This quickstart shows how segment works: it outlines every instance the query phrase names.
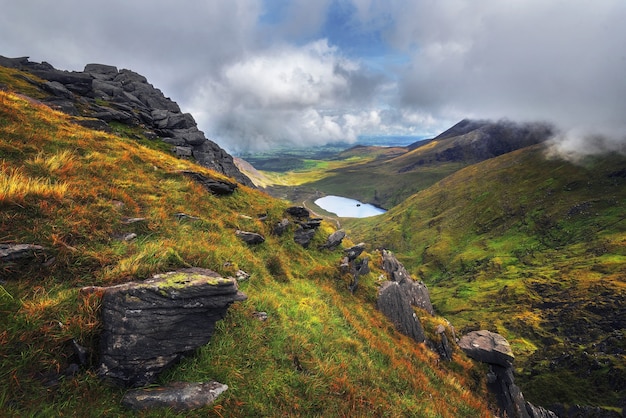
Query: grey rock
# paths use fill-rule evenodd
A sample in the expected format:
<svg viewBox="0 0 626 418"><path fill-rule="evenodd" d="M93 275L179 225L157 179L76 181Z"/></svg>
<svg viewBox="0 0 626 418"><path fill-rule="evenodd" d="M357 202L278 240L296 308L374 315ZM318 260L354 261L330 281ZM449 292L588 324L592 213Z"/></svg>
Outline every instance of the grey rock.
<svg viewBox="0 0 626 418"><path fill-rule="evenodd" d="M195 350L209 341L214 330L216 322L224 317L228 308L233 302L245 300L246 296L239 291L235 279L225 279L213 271L197 268L192 268L156 275L143 282L132 282L105 288L102 300L102 323L103 331L100 338L100 365L98 369L99 376L122 386L137 387L152 383L162 371L176 363L182 356L191 354Z"/></svg>
<svg viewBox="0 0 626 418"><path fill-rule="evenodd" d="M92 83L92 88L96 97L105 98L110 98L122 96L124 95L124 91L122 87L121 83L117 82L103 81L104 80L94 79Z"/></svg>
<svg viewBox="0 0 626 418"><path fill-rule="evenodd" d="M207 177L200 173L187 170L185 170L180 172L195 181L204 187L208 191L213 194L218 195L228 195L233 193L237 187L237 184L223 180L214 179Z"/></svg>
<svg viewBox="0 0 626 418"><path fill-rule="evenodd" d="M526 402L526 410L530 418L559 418L555 412L551 411L539 406L535 406L529 402ZM616 416L619 418L619 415Z"/></svg>
<svg viewBox="0 0 626 418"><path fill-rule="evenodd" d="M290 221L286 218L284 218L276 224L273 230L273 233L278 236L282 236L286 231L290 225Z"/></svg>
<svg viewBox="0 0 626 418"><path fill-rule="evenodd" d="M497 404L503 416L514 418L530 418L524 398L521 391L514 381L513 371L512 367L508 366L504 367L496 364L490 364L490 370L495 376L491 383L488 383L488 390L495 395Z"/></svg>
<svg viewBox="0 0 626 418"><path fill-rule="evenodd" d="M94 130L97 130L105 132L112 132L111 127L104 121L100 119L92 118L78 118L73 120L74 123L81 126Z"/></svg>
<svg viewBox="0 0 626 418"><path fill-rule="evenodd" d="M394 325L398 331L420 343L425 341L425 335L423 327L412 308L406 295L397 282L387 281L381 287L378 292L377 301L377 307Z"/></svg>
<svg viewBox="0 0 626 418"><path fill-rule="evenodd" d="M333 249L339 246L344 238L345 238L346 234L344 230L338 230L329 235L326 241L323 245L320 246L320 249Z"/></svg>
<svg viewBox="0 0 626 418"><path fill-rule="evenodd" d="M348 261L352 261L356 259L365 249L366 245L365 243L360 243L343 251L346 255L348 259Z"/></svg>
<svg viewBox="0 0 626 418"><path fill-rule="evenodd" d="M305 228L299 226L294 233L294 241L303 247L307 249L315 234L317 229Z"/></svg>
<svg viewBox="0 0 626 418"><path fill-rule="evenodd" d="M29 244L0 244L0 262L8 262L27 259L31 259L36 257L41 254L46 250L44 246Z"/></svg>
<svg viewBox="0 0 626 418"><path fill-rule="evenodd" d="M138 410L144 410L158 408L170 408L176 411L184 411L196 409L209 405L215 401L219 395L223 393L228 389L227 385L212 381L213 382L200 383L174 382L162 387L136 389L126 392L122 399L122 404L129 409Z"/></svg>
<svg viewBox="0 0 626 418"><path fill-rule="evenodd" d="M68 99L72 98L73 94L62 84L56 81L48 81L43 84L42 88L46 91L58 97L66 98Z"/></svg>
<svg viewBox="0 0 626 418"><path fill-rule="evenodd" d="M297 206L288 207L285 211L287 214L299 219L305 219L310 217L310 213L306 208Z"/></svg>
<svg viewBox="0 0 626 418"><path fill-rule="evenodd" d="M411 305L423 309L434 316L434 310L430 298L428 290L424 283L420 281L414 281L408 272L405 268L390 251L384 250L382 252L383 261L382 266L383 270L387 272L390 280L399 283L405 293L408 297Z"/></svg>
<svg viewBox="0 0 626 418"><path fill-rule="evenodd" d="M187 158L192 157L192 150L190 147L184 146L175 146L174 149L174 154L180 158Z"/></svg>
<svg viewBox="0 0 626 418"><path fill-rule="evenodd" d="M254 312L253 315L255 318L263 322L267 321L268 317L268 314L265 312Z"/></svg>
<svg viewBox="0 0 626 418"><path fill-rule="evenodd" d="M480 330L478 331L473 331L463 336L458 343L459 347L471 358L481 362L498 365L502 367L509 367L514 360L514 355L508 342L502 335L486 330Z"/></svg>
<svg viewBox="0 0 626 418"><path fill-rule="evenodd" d="M117 75L118 71L117 67L109 65L94 63L90 63L85 65L83 72L92 74L108 75L113 77Z"/></svg>
<svg viewBox="0 0 626 418"><path fill-rule="evenodd" d="M260 234L252 232L237 230L236 232L236 236L247 244L250 245L257 245L263 243L266 239Z"/></svg>

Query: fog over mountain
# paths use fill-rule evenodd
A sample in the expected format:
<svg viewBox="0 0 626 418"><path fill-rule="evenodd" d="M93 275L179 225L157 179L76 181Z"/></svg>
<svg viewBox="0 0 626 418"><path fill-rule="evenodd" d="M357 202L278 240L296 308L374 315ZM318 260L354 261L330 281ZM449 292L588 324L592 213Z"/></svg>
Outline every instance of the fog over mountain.
<svg viewBox="0 0 626 418"><path fill-rule="evenodd" d="M547 2L539 0L449 0L441 3L429 0L315 0L225 0L168 2L159 0L81 2L77 0L15 2L0 0L0 55L29 56L35 61L47 61L60 69L81 70L86 63L97 62L129 68L146 75L148 79L194 115L201 129L229 151L270 148L279 144L321 144L334 141L355 141L359 135L435 135L464 117L550 121L562 129L558 150L573 153L603 149L625 150L626 137L626 83L622 80L626 71L626 4L623 0L558 0Z"/></svg>

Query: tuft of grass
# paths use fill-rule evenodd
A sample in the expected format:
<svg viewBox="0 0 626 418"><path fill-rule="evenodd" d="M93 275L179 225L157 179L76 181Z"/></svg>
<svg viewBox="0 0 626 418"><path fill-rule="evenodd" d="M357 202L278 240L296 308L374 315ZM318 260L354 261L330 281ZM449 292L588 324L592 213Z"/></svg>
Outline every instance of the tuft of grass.
<svg viewBox="0 0 626 418"><path fill-rule="evenodd" d="M54 182L50 179L41 177L37 178L33 178L28 176L21 167L8 167L4 164L0 164L0 204L23 204L30 198L61 200L66 194L68 190L68 185L63 182Z"/></svg>

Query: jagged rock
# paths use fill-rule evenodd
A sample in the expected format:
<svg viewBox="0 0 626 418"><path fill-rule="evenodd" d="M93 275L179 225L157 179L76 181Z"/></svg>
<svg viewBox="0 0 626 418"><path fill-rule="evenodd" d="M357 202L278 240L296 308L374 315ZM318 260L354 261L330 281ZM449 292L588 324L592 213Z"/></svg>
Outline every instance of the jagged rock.
<svg viewBox="0 0 626 418"><path fill-rule="evenodd" d="M42 254L46 250L44 246L29 244L0 244L0 262L8 262L27 259L34 258Z"/></svg>
<svg viewBox="0 0 626 418"><path fill-rule="evenodd" d="M120 385L134 387L146 385L154 381L159 373L209 341L214 330L216 322L224 317L228 308L233 302L245 300L246 296L238 290L236 280L223 278L213 271L197 268L191 268L157 275L143 282L132 282L104 288L102 300L102 332L100 340L100 360L99 375Z"/></svg>
<svg viewBox="0 0 626 418"><path fill-rule="evenodd" d="M143 410L157 408L170 408L176 411L192 410L209 405L215 401L217 397L223 393L228 389L227 385L212 381L213 382L201 383L174 382L162 387L137 389L126 392L122 399L122 404L126 407L135 410Z"/></svg>
<svg viewBox="0 0 626 418"><path fill-rule="evenodd" d="M276 224L273 230L273 233L278 236L281 236L285 233L288 228L290 224L290 222L287 218L283 218L281 221Z"/></svg>
<svg viewBox="0 0 626 418"><path fill-rule="evenodd" d="M514 356L510 346L507 340L499 334L484 330L469 332L461 338L458 344L461 349L471 358L481 362L498 365L504 367L510 366L514 360Z"/></svg>
<svg viewBox="0 0 626 418"><path fill-rule="evenodd" d="M236 233L237 237L239 238L247 244L250 245L255 245L263 243L266 239L260 234L252 232L237 230Z"/></svg>
<svg viewBox="0 0 626 418"><path fill-rule="evenodd" d="M316 229L320 227L321 225L322 219L320 218L312 218L306 221L298 222L298 223L302 228L307 229Z"/></svg>
<svg viewBox="0 0 626 418"><path fill-rule="evenodd" d="M217 195L228 195L233 193L237 189L237 184L223 180L212 179L201 174L193 171L185 170L181 173L192 179L203 186L207 190L211 193Z"/></svg>
<svg viewBox="0 0 626 418"><path fill-rule="evenodd" d="M301 219L306 219L310 217L310 212L305 208L303 207L293 206L286 209L285 212L290 215L296 218Z"/></svg>
<svg viewBox="0 0 626 418"><path fill-rule="evenodd" d="M382 252L383 258L382 265L383 270L387 272L391 281L398 282L405 293L407 295L411 305L423 309L430 314L434 316L434 312L427 287L422 281L414 281L404 267L390 251L384 250Z"/></svg>
<svg viewBox="0 0 626 418"><path fill-rule="evenodd" d="M445 333L445 328L443 325L439 324L435 332L440 336L440 342L438 345L438 351L441 358L448 361L452 359L452 348Z"/></svg>
<svg viewBox="0 0 626 418"><path fill-rule="evenodd" d="M249 279L250 278L250 274L240 269L235 273L235 277L237 281L238 282L245 281Z"/></svg>
<svg viewBox="0 0 626 418"><path fill-rule="evenodd" d="M526 402L526 410L530 418L558 418L558 415L554 412L550 410L540 407L535 406L529 402ZM616 414L616 418L620 418L618 414ZM576 416L574 415L567 415L570 416Z"/></svg>
<svg viewBox="0 0 626 418"><path fill-rule="evenodd" d="M90 129L97 130L105 132L112 132L112 129L104 120L92 118L78 118L71 120L76 124L84 127Z"/></svg>
<svg viewBox="0 0 626 418"><path fill-rule="evenodd" d="M324 244L320 246L320 249L333 249L340 245L343 239L345 238L346 234L344 230L339 230L334 232L330 235L329 236Z"/></svg>
<svg viewBox="0 0 626 418"><path fill-rule="evenodd" d="M316 232L316 229L306 228L299 226L294 233L294 241L303 247L307 249Z"/></svg>
<svg viewBox="0 0 626 418"><path fill-rule="evenodd" d="M381 287L378 292L377 301L377 307L394 325L398 331L406 335L420 343L425 341L425 335L424 330L417 316L411 307L407 296L397 282L387 281Z"/></svg>
<svg viewBox="0 0 626 418"><path fill-rule="evenodd" d="M495 364L490 364L490 371L494 374L495 378L488 382L487 386L491 393L495 395L497 403L501 412L506 416L512 418L529 418L530 416L526 407L526 403L521 391L514 381L513 370L510 365L505 367Z"/></svg>
<svg viewBox="0 0 626 418"><path fill-rule="evenodd" d="M253 315L255 318L263 322L267 321L268 317L268 314L265 312L254 312Z"/></svg>
<svg viewBox="0 0 626 418"><path fill-rule="evenodd" d="M53 107L69 114L101 119L107 127L77 120L77 123L89 128L111 132L106 122L116 121L133 126L144 126L157 132L172 145L191 147L191 154L184 154L185 158L191 156L200 164L224 174L249 187L254 187L252 181L235 166L232 156L206 137L203 132L199 131L192 115L182 112L177 104L148 82L145 77L132 71L124 69L120 70L113 66L93 63L86 65L83 72L71 72L58 70L48 63L32 63L25 57L11 59L0 56L0 65L25 71L44 79L44 84L24 76L28 82L51 94L51 98L45 101ZM102 103L96 99L104 99L106 103Z"/></svg>
<svg viewBox="0 0 626 418"><path fill-rule="evenodd" d="M589 418L621 418L626 416L617 412L598 407L578 405L574 405L567 407L560 405L555 405L552 407L555 411L554 415L544 415L551 418L552 416L559 417ZM537 416L543 418L543 416L539 415ZM536 417L531 415L532 418Z"/></svg>
<svg viewBox="0 0 626 418"><path fill-rule="evenodd" d="M369 262L369 258L365 258L358 262L354 262L352 270L353 272L353 279L349 286L349 289L353 294L357 289L359 281L359 277L370 273Z"/></svg>
<svg viewBox="0 0 626 418"><path fill-rule="evenodd" d="M360 243L343 251L345 253L348 260L348 261L352 261L356 259L365 249L365 243Z"/></svg>

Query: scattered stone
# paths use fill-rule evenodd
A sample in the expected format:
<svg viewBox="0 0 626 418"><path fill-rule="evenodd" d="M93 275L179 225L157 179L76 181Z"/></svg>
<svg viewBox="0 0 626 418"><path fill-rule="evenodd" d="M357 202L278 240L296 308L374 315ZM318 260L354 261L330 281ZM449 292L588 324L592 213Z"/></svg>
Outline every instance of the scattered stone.
<svg viewBox="0 0 626 418"><path fill-rule="evenodd" d="M217 195L229 195L233 193L237 187L237 183L230 182L225 180L220 180L214 179L207 177L202 174L193 171L185 170L181 173L183 174L200 184L207 190L211 193Z"/></svg>
<svg viewBox="0 0 626 418"><path fill-rule="evenodd" d="M356 259L365 249L365 243L360 243L343 251L346 255L348 259L348 261L352 261Z"/></svg>
<svg viewBox="0 0 626 418"><path fill-rule="evenodd" d="M471 358L478 361L491 364L495 364L504 367L509 367L514 360L514 356L510 346L507 340L499 334L486 330L481 330L468 333L461 338L458 344L461 349Z"/></svg>
<svg viewBox="0 0 626 418"><path fill-rule="evenodd" d="M137 234L135 233L121 233L113 236L115 239L126 242L131 241L137 238Z"/></svg>
<svg viewBox="0 0 626 418"><path fill-rule="evenodd" d="M177 213L173 215L180 221L186 220L193 221L197 221L201 220L201 218L190 215L183 213Z"/></svg>
<svg viewBox="0 0 626 418"><path fill-rule="evenodd" d="M268 315L266 312L260 311L262 312L254 312L253 315L255 318L263 322L264 322L268 319Z"/></svg>
<svg viewBox="0 0 626 418"><path fill-rule="evenodd" d="M301 219L306 219L310 217L310 213L306 208L297 206L293 206L286 209L285 212L290 215L296 218Z"/></svg>
<svg viewBox="0 0 626 418"><path fill-rule="evenodd" d="M353 279L349 286L350 293L354 293L357 289L359 281L359 277L370 273L369 262L369 258L364 258L358 262L354 262L353 269L352 267L353 273Z"/></svg>
<svg viewBox="0 0 626 418"><path fill-rule="evenodd" d="M157 275L143 282L132 282L104 288L102 300L102 332L100 340L100 365L98 371L99 376L122 386L137 387L152 383L162 371L174 364L183 356L190 354L210 340L216 322L224 317L228 308L233 302L245 300L246 296L238 290L236 280L223 278L213 271L199 268L190 268Z"/></svg>
<svg viewBox="0 0 626 418"><path fill-rule="evenodd" d="M276 224L273 230L273 233L278 236L281 236L285 233L288 228L290 224L290 222L287 218L283 218L281 221Z"/></svg>
<svg viewBox="0 0 626 418"><path fill-rule="evenodd" d="M340 245L342 241L345 237L346 235L345 231L340 229L334 232L330 235L329 236L324 244L319 247L319 249L333 249Z"/></svg>
<svg viewBox="0 0 626 418"><path fill-rule="evenodd" d="M249 279L250 278L250 274L242 270L238 270L235 274L235 277L238 282L245 281Z"/></svg>
<svg viewBox="0 0 626 418"><path fill-rule="evenodd" d="M123 217L120 221L124 224L132 224L136 223L143 222L147 221L147 219L142 217Z"/></svg>
<svg viewBox="0 0 626 418"><path fill-rule="evenodd" d="M20 260L34 258L42 254L46 250L44 246L29 244L0 244L0 262L7 262Z"/></svg>
<svg viewBox="0 0 626 418"><path fill-rule="evenodd" d="M316 232L316 229L307 229L299 226L294 233L294 241L303 247L307 249Z"/></svg>
<svg viewBox="0 0 626 418"><path fill-rule="evenodd" d="M320 218L312 218L308 220L303 222L298 222L298 223L302 228L307 229L316 229L320 227L321 225L322 219Z"/></svg>
<svg viewBox="0 0 626 418"><path fill-rule="evenodd" d="M424 330L420 322L412 308L406 295L397 282L387 281L381 287L378 292L377 301L377 307L394 325L398 331L420 343L425 341L425 335Z"/></svg>
<svg viewBox="0 0 626 418"><path fill-rule="evenodd" d="M128 391L124 396L121 403L126 407L135 410L143 410L157 408L170 408L176 411L183 411L197 409L211 404L223 393L228 389L227 385L212 381L213 382L198 383L174 382L162 387L136 389Z"/></svg>
<svg viewBox="0 0 626 418"><path fill-rule="evenodd" d="M247 244L250 245L255 245L263 243L266 239L260 234L252 232L237 230L236 233L237 237L238 237Z"/></svg>

